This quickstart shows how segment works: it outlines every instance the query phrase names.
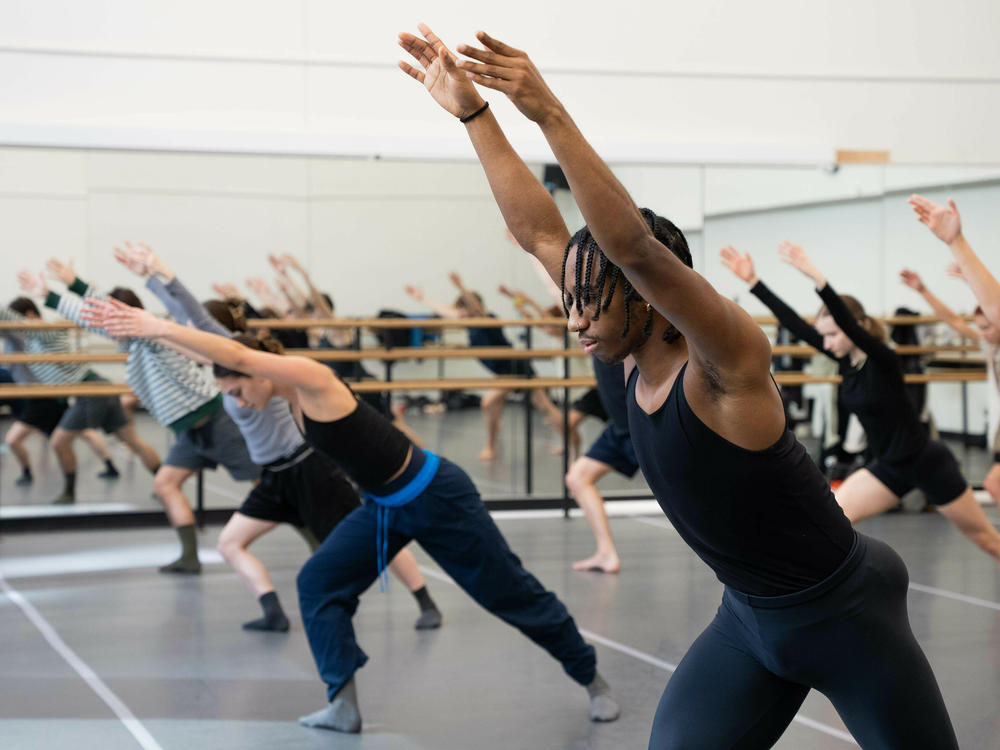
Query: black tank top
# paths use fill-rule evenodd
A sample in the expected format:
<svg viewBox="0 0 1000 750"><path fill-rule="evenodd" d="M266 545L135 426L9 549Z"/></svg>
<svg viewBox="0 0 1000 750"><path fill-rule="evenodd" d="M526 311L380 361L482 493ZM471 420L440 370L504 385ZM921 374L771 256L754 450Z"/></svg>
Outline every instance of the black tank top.
<svg viewBox="0 0 1000 750"><path fill-rule="evenodd" d="M723 583L745 593L760 596L775 596L801 591L827 578L847 558L856 534L835 500L825 478L787 427L775 444L761 451L748 450L730 443L705 425L689 407L683 391L684 364L664 404L652 416L645 413L634 399L638 368L630 374L627 387L627 402L632 443L644 476L668 519L688 545L712 568Z"/></svg>
<svg viewBox="0 0 1000 750"><path fill-rule="evenodd" d="M377 494L398 471L403 466L411 446L411 441L387 419L367 403L359 400L356 409L343 418L328 422L311 420L303 411L304 435L312 446L335 461L366 493Z"/></svg>

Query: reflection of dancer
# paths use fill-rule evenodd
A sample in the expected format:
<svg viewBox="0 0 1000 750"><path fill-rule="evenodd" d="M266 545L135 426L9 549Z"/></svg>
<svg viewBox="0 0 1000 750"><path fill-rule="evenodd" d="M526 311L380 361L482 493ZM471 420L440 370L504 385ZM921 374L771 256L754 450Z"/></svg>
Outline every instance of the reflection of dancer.
<svg viewBox="0 0 1000 750"><path fill-rule="evenodd" d="M291 523L315 550L337 523L360 503L356 490L334 463L308 446L297 428L286 400L276 397L257 403L242 395L249 379L240 373L232 372L220 377L224 408L243 435L252 460L262 468L261 480L220 532L217 548L258 600L265 615L242 626L249 630L287 631L289 624L265 565L247 549L257 539L281 523ZM245 320L223 303L211 301L203 307L152 250L142 244L138 248L116 249L116 258L134 272L148 279L147 285L178 323L228 338L234 332L246 337ZM390 566L392 570L414 594L422 613L416 623L417 630L439 627L442 617L431 599L412 553L403 549ZM272 346L281 347L277 341L268 339Z"/></svg>
<svg viewBox="0 0 1000 750"><path fill-rule="evenodd" d="M260 470L251 460L239 432L222 409L221 397L208 372L185 356L160 344L141 339L119 342L128 354L125 367L126 381L155 419L175 433L176 440L154 478L154 490L179 538L182 552L177 560L159 568L162 573L198 574L202 570L198 557L194 515L181 485L199 469L224 465L235 480L251 480L259 478ZM107 332L92 326L80 316L84 301L74 293L60 295L49 292L43 280L28 271L22 271L18 278L25 291L45 298L45 303L67 319L105 336ZM131 289L116 287L110 293L110 297L141 310L143 304ZM70 288L70 292L89 290L78 278Z"/></svg>
<svg viewBox="0 0 1000 750"><path fill-rule="evenodd" d="M102 440L92 430L99 428L110 434L115 434L143 463L154 475L160 464L159 457L153 448L140 437L133 424L128 421L116 396L76 397L68 408L64 399L28 399L18 409L17 420L4 438L21 464L23 473L17 482L22 485L30 484L33 480L28 453L22 442L34 428L47 435L64 476L63 490L53 503L70 504L75 502L77 462L72 443L78 437L84 437L106 466L98 476L107 479L116 478L118 473ZM82 363L46 363L15 365L11 373L16 382L38 382L61 385L103 381L97 373ZM70 351L67 332L60 330L4 331L6 351L39 354L56 354ZM0 321L40 321L40 311L29 297L19 297L7 308L0 308ZM77 291L83 291L85 285L75 279L71 266L50 260L48 268Z"/></svg>
<svg viewBox="0 0 1000 750"><path fill-rule="evenodd" d="M215 361L217 366L248 375L242 396L257 403L277 394L295 405L309 443L335 460L361 488L369 500L340 522L297 577L304 623L320 674L328 688L329 706L300 720L307 725L354 733L362 728L353 675L368 659L356 642L351 619L358 605L358 597L376 580L385 564L413 538L478 603L534 640L563 664L564 670L590 693L590 715L594 721L611 721L619 714L605 681L597 674L594 648L585 643L563 604L522 567L488 514L473 483L461 468L416 446L374 409L359 400L331 370L310 359L269 353L158 319L140 310L96 302L93 316L118 335L151 336L178 344Z"/></svg>
<svg viewBox="0 0 1000 750"><path fill-rule="evenodd" d="M920 294L928 303L941 320L961 336L979 342L986 363L988 396L988 447L993 454L993 463L982 483L996 505L1000 506L1000 328L987 319L981 307L977 306L974 313L975 329L971 326L928 289L918 274L905 268L900 274L902 282ZM964 280L964 276L956 263L948 270L952 275Z"/></svg>
<svg viewBox="0 0 1000 750"><path fill-rule="evenodd" d="M907 574L901 559L887 545L854 532L823 477L787 426L780 395L770 375L770 344L753 319L693 271L684 235L668 220L636 207L625 189L589 145L525 54L479 32L485 50L463 44L458 51L474 60L459 62L426 26L420 26L426 41L404 33L400 41L424 70L401 64L448 113L462 117L504 218L522 247L539 257L554 280L562 280L570 329L578 333L587 350L607 362L626 360L628 418L636 454L647 481L675 529L726 585L721 608L671 676L654 719L650 748L765 748L777 742L812 686L828 695L861 746L956 748L956 740L934 676L909 627L906 612ZM539 125L561 166L587 225L571 237L553 200L511 147L472 82L504 91L522 113Z"/></svg>
<svg viewBox="0 0 1000 750"><path fill-rule="evenodd" d="M448 276L458 289L460 294L453 306L426 299L421 288L412 286L405 286L406 292L416 300L422 302L443 317L455 319L496 317L486 310L482 298L478 293L465 288L459 275L453 272ZM491 461L497 457L497 445L504 405L510 394L509 390L493 388L487 390L481 401L481 407L486 420L487 443L479 455L480 460ZM525 359L479 359L480 363L495 375L506 376L533 377L535 373L530 361ZM471 326L467 329L470 347L493 347L514 348L500 327L481 327ZM543 388L531 388L529 392L532 404L542 412L546 421L561 437L562 415Z"/></svg>
<svg viewBox="0 0 1000 750"><path fill-rule="evenodd" d="M1000 533L992 526L960 471L956 459L942 442L930 440L906 391L898 355L886 345L883 326L867 315L856 298L838 295L800 247L787 242L778 247L782 259L811 279L823 303L814 328L808 324L756 277L750 257L727 247L722 251L724 263L751 286L751 292L765 304L792 333L838 363L841 379L838 402L856 415L864 430L875 461L851 474L836 491L837 501L853 524L898 506L903 496L915 487L923 491L928 501L982 550L1000 559Z"/></svg>
<svg viewBox="0 0 1000 750"><path fill-rule="evenodd" d="M576 459L570 467L566 477L566 483L584 514L595 536L597 550L591 557L574 563L573 568L577 570L616 573L620 571L620 560L614 544L603 500L596 486L597 481L613 470L631 479L639 468L629 431L625 392L624 371L621 363L608 365L594 356L593 363L600 402L609 416L606 427L583 456Z"/></svg>

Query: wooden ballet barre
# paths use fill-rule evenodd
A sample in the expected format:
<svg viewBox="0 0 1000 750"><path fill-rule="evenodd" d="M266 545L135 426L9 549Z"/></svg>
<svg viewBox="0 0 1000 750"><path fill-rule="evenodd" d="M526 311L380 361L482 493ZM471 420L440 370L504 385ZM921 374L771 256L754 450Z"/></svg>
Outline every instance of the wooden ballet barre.
<svg viewBox="0 0 1000 750"><path fill-rule="evenodd" d="M442 359L474 359L520 360L558 358L583 358L589 356L582 348L518 349L503 347L409 347L350 350L316 349L288 349L287 354L327 362L394 361L417 359L437 360ZM127 353L113 352L67 352L63 353L22 353L0 354L0 363L15 364L48 363L125 363ZM897 346L894 350L900 355L957 352L979 352L978 345ZM772 356L787 355L805 357L811 357L819 353L809 345L776 345L772 347Z"/></svg>
<svg viewBox="0 0 1000 750"><path fill-rule="evenodd" d="M917 325L942 323L945 322L936 316L926 315L920 315L916 316L895 316L875 317L874 319L886 325ZM753 316L753 320L760 325L774 326L779 324L777 318L773 316ZM815 316L804 316L802 319L811 324L815 323ZM963 320L971 321L975 318L971 314L959 315Z"/></svg>
<svg viewBox="0 0 1000 750"><path fill-rule="evenodd" d="M418 390L482 390L493 389L516 390L536 388L592 387L597 383L593 377L585 376L566 378L555 377L543 378L525 378L501 376L492 378L439 379L421 379L390 381L368 380L350 383L351 388L358 393ZM0 386L0 399L81 397L88 396L111 396L132 393L131 389L124 384L95 382L75 383L77 384L53 385L41 384Z"/></svg>
<svg viewBox="0 0 1000 750"><path fill-rule="evenodd" d="M370 380L349 383L358 393L424 390L482 390L493 389L516 390L539 388L593 387L597 382L591 376L530 378L501 376L490 378L432 379L419 379L388 381ZM110 396L130 393L131 389L126 384L88 382L66 385L49 385L41 384L0 386L0 399L33 398L56 398L76 396ZM908 383L963 383L984 381L987 375L981 370L954 370L940 373L906 374L903 379ZM781 385L801 385L815 383L839 384L840 375L813 375L798 371L774 372L774 380Z"/></svg>
<svg viewBox="0 0 1000 750"><path fill-rule="evenodd" d="M960 383L986 381L986 373L982 370L951 370L947 372L937 373L905 374L904 381L909 384L945 382ZM801 385L815 383L829 383L836 384L841 382L841 377L837 375L812 375L798 371L783 371L773 373L774 380L780 385Z"/></svg>
<svg viewBox="0 0 1000 750"><path fill-rule="evenodd" d="M899 345L891 348L899 355L907 355L928 354L950 352L978 352L982 350L978 345L968 344L948 344L946 345ZM791 345L772 345L772 356L790 355L795 356L810 357L820 352L808 345L795 344Z"/></svg>
<svg viewBox="0 0 1000 750"><path fill-rule="evenodd" d="M459 319L441 318L360 318L356 319L342 318L270 319L254 318L246 320L248 328L288 329L329 328L411 329L415 328L426 329L478 328L531 327L557 326L561 329L566 326L566 318L552 318L510 319L486 318L463 318Z"/></svg>

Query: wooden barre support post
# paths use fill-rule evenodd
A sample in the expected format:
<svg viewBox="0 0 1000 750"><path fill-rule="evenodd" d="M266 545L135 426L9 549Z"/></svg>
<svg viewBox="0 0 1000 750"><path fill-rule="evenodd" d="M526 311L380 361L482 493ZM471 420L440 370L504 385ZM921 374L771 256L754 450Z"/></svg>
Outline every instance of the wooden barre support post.
<svg viewBox="0 0 1000 750"><path fill-rule="evenodd" d="M421 379L390 381L370 380L350 383L352 389L359 393L425 390L484 390L491 389L520 390L536 388L563 388L592 387L597 383L593 377L581 376L568 378L553 377L537 378L504 377L457 379ZM0 399L37 398L56 398L78 396L111 396L131 393L131 389L124 384L94 382L65 385L0 385ZM985 381L987 376L983 370L955 370L941 373L908 374L903 377L907 383L961 383ZM787 371L774 374L775 382L784 385L800 385L812 383L840 383L840 375L819 376Z"/></svg>

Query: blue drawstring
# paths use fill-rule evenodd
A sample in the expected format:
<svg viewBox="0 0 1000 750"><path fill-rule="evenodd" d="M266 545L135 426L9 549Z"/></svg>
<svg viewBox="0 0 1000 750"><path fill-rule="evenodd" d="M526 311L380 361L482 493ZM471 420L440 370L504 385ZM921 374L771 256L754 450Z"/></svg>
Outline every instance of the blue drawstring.
<svg viewBox="0 0 1000 750"><path fill-rule="evenodd" d="M377 513L376 546L378 575L380 586L380 592L385 593L388 588L387 555L388 550L389 516L390 508L378 504Z"/></svg>

